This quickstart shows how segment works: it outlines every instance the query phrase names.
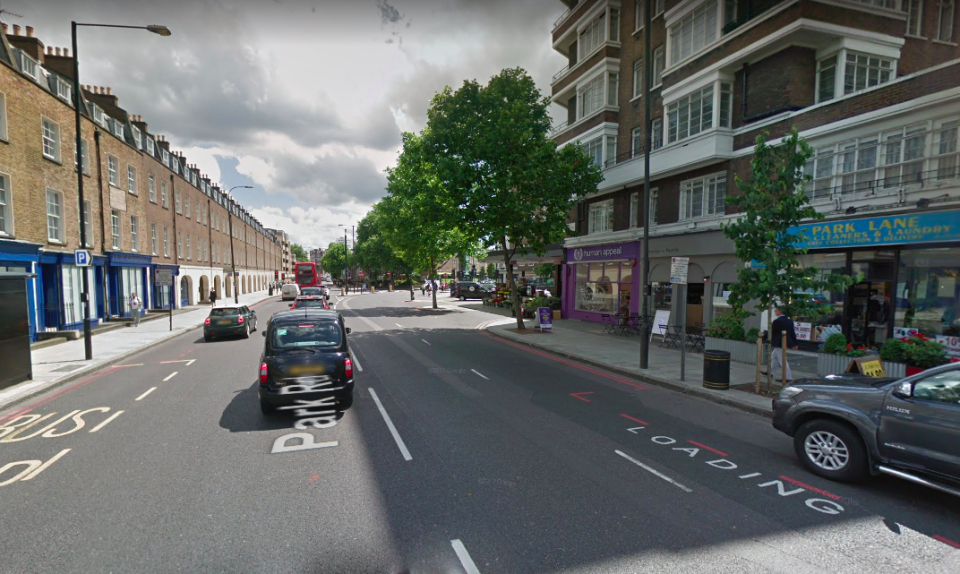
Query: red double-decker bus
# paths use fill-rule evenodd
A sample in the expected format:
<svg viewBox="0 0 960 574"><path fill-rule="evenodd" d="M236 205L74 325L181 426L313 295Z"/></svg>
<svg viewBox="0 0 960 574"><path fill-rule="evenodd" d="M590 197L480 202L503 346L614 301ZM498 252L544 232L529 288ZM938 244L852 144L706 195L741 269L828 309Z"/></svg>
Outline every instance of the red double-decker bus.
<svg viewBox="0 0 960 574"><path fill-rule="evenodd" d="M301 262L295 264L295 281L300 288L307 287L320 286L320 277L315 263L311 262Z"/></svg>

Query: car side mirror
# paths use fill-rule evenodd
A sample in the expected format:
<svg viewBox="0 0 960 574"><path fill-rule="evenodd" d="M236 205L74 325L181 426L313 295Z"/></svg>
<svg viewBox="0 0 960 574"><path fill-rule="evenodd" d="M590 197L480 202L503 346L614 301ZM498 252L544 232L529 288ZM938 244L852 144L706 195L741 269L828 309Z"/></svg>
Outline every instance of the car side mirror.
<svg viewBox="0 0 960 574"><path fill-rule="evenodd" d="M293 306L292 302L291 304L288 304L288 307L292 308Z"/></svg>
<svg viewBox="0 0 960 574"><path fill-rule="evenodd" d="M346 333L348 334L352 333L352 329L348 327L346 329Z"/></svg>
<svg viewBox="0 0 960 574"><path fill-rule="evenodd" d="M265 332L267 331L261 331L261 336L265 338L267 333Z"/></svg>
<svg viewBox="0 0 960 574"><path fill-rule="evenodd" d="M913 394L913 384L910 382L904 382L897 385L893 391L893 394L899 398L903 399L907 399L912 398Z"/></svg>

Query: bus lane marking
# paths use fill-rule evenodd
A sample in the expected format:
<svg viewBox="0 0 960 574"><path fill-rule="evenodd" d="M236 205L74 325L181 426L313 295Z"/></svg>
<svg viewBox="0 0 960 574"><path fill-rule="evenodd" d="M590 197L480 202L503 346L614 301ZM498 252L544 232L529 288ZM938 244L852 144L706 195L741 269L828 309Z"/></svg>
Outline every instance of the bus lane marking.
<svg viewBox="0 0 960 574"><path fill-rule="evenodd" d="M72 450L68 448L61 451L49 460L45 462L38 460L33 460L17 461L6 464L0 468L0 479L2 479L4 474L10 469L20 466L26 466L26 468L13 476L4 480L0 480L0 487L6 486L16 482L32 480L58 460Z"/></svg>
<svg viewBox="0 0 960 574"><path fill-rule="evenodd" d="M400 436L390 417L383 406L378 396L373 388L368 388L368 389L380 412L387 426L402 454L406 461L411 461L412 457L404 442Z"/></svg>
<svg viewBox="0 0 960 574"><path fill-rule="evenodd" d="M84 410L74 410L26 436L20 436L26 431L43 423L56 416L56 411L45 415L35 414L23 414L4 422L0 428L0 443L11 443L24 441L35 437L48 438L58 438L78 432L86 426L87 422L83 416L96 412L105 413L110 411L110 407L97 407ZM101 429L125 411L121 410L113 414L95 427L91 432ZM72 419L73 428L67 430L60 430L56 427Z"/></svg>

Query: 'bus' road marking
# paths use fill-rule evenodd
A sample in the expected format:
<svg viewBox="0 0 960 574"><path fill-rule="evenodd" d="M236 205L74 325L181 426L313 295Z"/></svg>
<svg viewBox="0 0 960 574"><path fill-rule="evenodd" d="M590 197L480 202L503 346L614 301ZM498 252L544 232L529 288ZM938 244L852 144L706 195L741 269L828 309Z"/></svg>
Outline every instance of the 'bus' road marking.
<svg viewBox="0 0 960 574"><path fill-rule="evenodd" d="M152 387L144 393L134 400L136 401L140 401L154 391L158 387Z"/></svg>
<svg viewBox="0 0 960 574"><path fill-rule="evenodd" d="M451 541L453 547L457 556L465 570L469 574L480 574L479 570L463 544L459 538Z"/></svg>
<svg viewBox="0 0 960 574"><path fill-rule="evenodd" d="M471 369L472 373L473 372L482 378L486 380L488 380L490 379L474 369Z"/></svg>
<svg viewBox="0 0 960 574"><path fill-rule="evenodd" d="M395 323L398 327L402 329L404 327L398 323Z"/></svg>
<svg viewBox="0 0 960 574"><path fill-rule="evenodd" d="M432 346L431 343L430 343L424 339L421 339L423 342L429 346Z"/></svg>
<svg viewBox="0 0 960 574"><path fill-rule="evenodd" d="M162 382L166 382L168 381L178 374L177 370L166 377Z"/></svg>
<svg viewBox="0 0 960 574"><path fill-rule="evenodd" d="M388 427L403 456L406 461L411 461L412 457L389 416L382 404L378 396L373 388L368 388L369 391Z"/></svg>
<svg viewBox="0 0 960 574"><path fill-rule="evenodd" d="M677 482L671 478L633 458L619 450L615 450L616 453L622 457L630 461L658 477L676 486L686 492L690 493L693 490Z"/></svg>

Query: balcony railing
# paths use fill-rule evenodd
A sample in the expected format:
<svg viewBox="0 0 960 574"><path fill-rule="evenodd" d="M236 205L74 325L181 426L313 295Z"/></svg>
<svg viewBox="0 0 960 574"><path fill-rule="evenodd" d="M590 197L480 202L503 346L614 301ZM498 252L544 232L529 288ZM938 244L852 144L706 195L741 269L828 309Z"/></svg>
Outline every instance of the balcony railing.
<svg viewBox="0 0 960 574"><path fill-rule="evenodd" d="M832 199L850 197L860 197L879 194L887 195L895 193L904 188L927 188L931 183L952 180L960 178L960 168L954 165L931 170L900 174L893 176L869 180L851 181L833 186L816 185L825 181L826 177L818 181L812 180L806 183L804 192L810 200ZM832 176L832 183L845 175Z"/></svg>
<svg viewBox="0 0 960 574"><path fill-rule="evenodd" d="M558 124L554 125L550 132L548 137L553 137L565 130L569 125L569 121L565 121Z"/></svg>
<svg viewBox="0 0 960 574"><path fill-rule="evenodd" d="M553 76L552 81L552 83L554 83L560 78L567 73L570 69L570 65L568 64L569 65L565 66Z"/></svg>
<svg viewBox="0 0 960 574"><path fill-rule="evenodd" d="M568 19L574 10L578 5L574 5L574 6L565 11L553 24L552 31L554 31L563 23Z"/></svg>
<svg viewBox="0 0 960 574"><path fill-rule="evenodd" d="M741 13L736 19L725 24L722 30L722 34L727 34L765 12L774 6L784 1L782 0L766 0L753 5L749 3L745 6L741 8Z"/></svg>

